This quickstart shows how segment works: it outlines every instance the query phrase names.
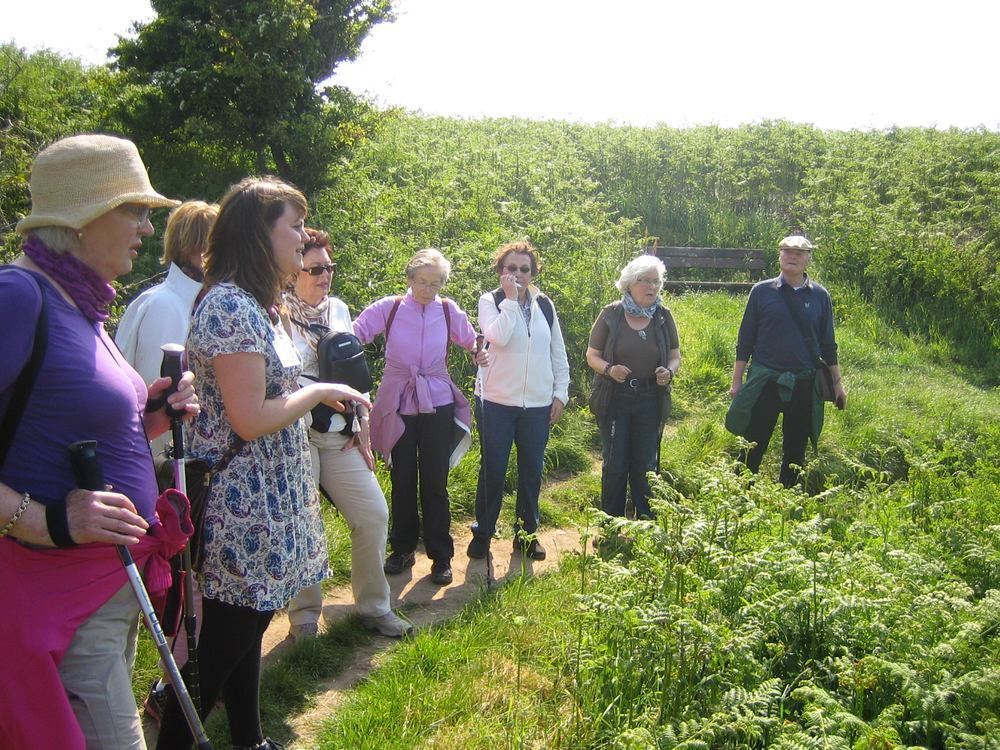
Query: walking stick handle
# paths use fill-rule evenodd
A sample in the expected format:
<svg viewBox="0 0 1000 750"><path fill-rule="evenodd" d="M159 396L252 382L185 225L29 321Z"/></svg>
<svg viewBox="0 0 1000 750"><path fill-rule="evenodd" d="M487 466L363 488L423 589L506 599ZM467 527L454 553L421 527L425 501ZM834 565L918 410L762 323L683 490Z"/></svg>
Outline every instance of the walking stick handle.
<svg viewBox="0 0 1000 750"><path fill-rule="evenodd" d="M97 440L83 440L72 443L69 447L71 462L77 486L83 489L94 491L104 491L106 486L97 456ZM134 563L129 550L123 545L118 545L117 551L122 561L126 566Z"/></svg>
<svg viewBox="0 0 1000 750"><path fill-rule="evenodd" d="M97 440L83 440L72 443L69 447L71 462L77 486L83 489L94 491L104 491L106 486L104 481L103 474L97 456Z"/></svg>
<svg viewBox="0 0 1000 750"><path fill-rule="evenodd" d="M166 405L168 397L176 391L183 371L183 357L185 350L181 344L168 343L160 346L163 356L160 371L160 377L171 377L171 385L155 399L147 403L145 412L154 412ZM184 411L178 411L167 405L167 415L173 419L183 415Z"/></svg>

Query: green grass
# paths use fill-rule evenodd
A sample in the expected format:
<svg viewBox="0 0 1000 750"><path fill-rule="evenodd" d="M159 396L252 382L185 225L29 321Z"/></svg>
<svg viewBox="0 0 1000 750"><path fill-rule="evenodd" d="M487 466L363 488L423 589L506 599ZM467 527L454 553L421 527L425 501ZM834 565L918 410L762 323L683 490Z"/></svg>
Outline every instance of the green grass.
<svg viewBox="0 0 1000 750"><path fill-rule="evenodd" d="M744 300L710 293L669 300L679 325L684 359L675 394L675 418L667 427L662 448L663 480L656 483L657 522L606 521L596 511L600 476L591 470L595 438L591 417L581 409L569 411L551 439L547 462L554 479L542 496L543 525L580 525L582 536L607 535L600 552L569 555L558 572L484 592L453 621L397 645L320 731L317 748L504 748L989 747L1000 731L1000 640L1000 467L1000 395L928 360L922 345L893 331L857 298L837 306L841 360L850 398L847 412L829 410L819 452L808 457L806 492L777 487L778 451L772 448L757 479L742 475L734 461L740 442L722 429L735 333ZM290 718L308 707L320 681L336 673L362 638L347 621L331 635L277 659L264 676L265 732L287 739ZM474 495L475 450L453 476L453 500ZM226 731L221 715L210 723L213 738L224 748ZM347 558L333 545L333 567L346 576ZM456 501L456 526L468 521L468 510ZM327 519L336 538L338 519Z"/></svg>
<svg viewBox="0 0 1000 750"><path fill-rule="evenodd" d="M1000 675L993 666L1000 651L1000 535L1000 468L1000 396L927 361L919 344L893 333L859 302L839 307L841 359L851 396L848 412L829 412L820 450L807 467L809 494L776 486L777 457L771 454L756 482L735 470L737 440L720 429L731 362L722 352L734 337L743 301L715 295L690 295L670 301L680 327L685 359L675 401L680 421L672 424L663 441L664 481L658 483L657 523L616 522L604 530L612 536L600 555L569 558L558 573L488 593L454 622L402 646L329 722L318 747L535 748L990 747L1000 729ZM551 501L572 519L586 518L598 491L594 476L584 472L552 491Z"/></svg>

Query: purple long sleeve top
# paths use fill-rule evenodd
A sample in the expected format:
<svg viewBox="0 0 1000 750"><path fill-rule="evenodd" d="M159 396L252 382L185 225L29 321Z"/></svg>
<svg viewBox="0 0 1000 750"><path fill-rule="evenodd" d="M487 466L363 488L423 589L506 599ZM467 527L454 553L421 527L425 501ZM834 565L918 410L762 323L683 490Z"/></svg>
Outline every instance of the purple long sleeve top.
<svg viewBox="0 0 1000 750"><path fill-rule="evenodd" d="M415 301L409 291L403 297L393 321L385 355L387 362L408 369L415 366L421 371L431 374L426 380L432 407L443 406L453 402L452 383L445 368L448 343L442 301L450 307L450 342L471 351L475 343L476 334L465 313L452 300L435 297L434 301L425 305ZM364 309L354 322L354 332L363 343L370 343L378 335L385 332L386 322L397 297L389 296L378 300ZM406 391L399 405L398 414L413 415L420 413L416 392ZM384 378L380 388L386 384Z"/></svg>
<svg viewBox="0 0 1000 750"><path fill-rule="evenodd" d="M420 304L408 292L400 301L386 344L386 364L371 415L371 438L373 447L389 460L393 447L403 433L404 426L400 415L414 415L433 411L437 407L455 403L455 419L467 434L471 426L471 415L468 401L450 378L446 364L447 349L450 342L471 350L476 340L476 334L466 315L453 301L436 297L430 304ZM398 297L385 297L369 305L354 322L354 332L363 343L369 343L379 334L385 332L387 320ZM447 333L444 305L448 305L450 316L450 338ZM460 449L453 457L460 456L464 449Z"/></svg>

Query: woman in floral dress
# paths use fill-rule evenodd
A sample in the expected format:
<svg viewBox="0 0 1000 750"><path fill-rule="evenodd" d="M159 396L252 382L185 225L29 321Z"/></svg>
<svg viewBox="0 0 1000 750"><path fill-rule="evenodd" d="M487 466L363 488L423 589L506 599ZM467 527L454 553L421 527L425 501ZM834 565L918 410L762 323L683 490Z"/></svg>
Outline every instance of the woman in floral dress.
<svg viewBox="0 0 1000 750"><path fill-rule="evenodd" d="M299 191L275 179L248 178L232 188L224 199L210 238L206 262L207 293L196 311L188 341L190 363L203 395L203 409L189 439L189 452L217 469L211 483L202 535L203 551L200 572L205 605L200 641L201 705L210 711L220 696L225 700L233 748L278 748L262 734L259 713L260 642L275 610L285 606L298 591L323 579L328 571L325 538L312 482L306 429L301 417L322 402L340 410L345 399L371 406L359 392L345 386L319 383L298 389L301 362L295 348L279 321L277 309L284 282L302 267L306 200ZM190 748L192 739L174 698L165 709L157 749Z"/></svg>

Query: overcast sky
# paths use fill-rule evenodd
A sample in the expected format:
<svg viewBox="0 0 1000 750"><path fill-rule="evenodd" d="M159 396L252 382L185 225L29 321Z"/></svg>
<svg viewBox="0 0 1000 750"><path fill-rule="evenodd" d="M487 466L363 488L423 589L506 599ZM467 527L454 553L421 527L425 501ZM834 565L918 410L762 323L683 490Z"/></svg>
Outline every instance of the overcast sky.
<svg viewBox="0 0 1000 750"><path fill-rule="evenodd" d="M966 0L930 3L888 0L514 0L397 0L398 20L377 27L365 42L358 62L343 65L333 80L378 102L425 113L467 117L504 116L595 122L686 125L714 123L727 126L778 118L830 128L880 128L913 125L1000 128L1000 99L997 95L998 65L995 52L1000 3ZM0 37L33 50L43 45L99 64L118 35L128 34L132 22L152 17L148 0L103 0L94 4L74 0L37 0L7 4L0 18Z"/></svg>

